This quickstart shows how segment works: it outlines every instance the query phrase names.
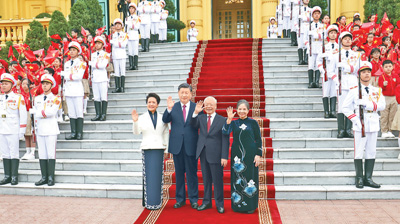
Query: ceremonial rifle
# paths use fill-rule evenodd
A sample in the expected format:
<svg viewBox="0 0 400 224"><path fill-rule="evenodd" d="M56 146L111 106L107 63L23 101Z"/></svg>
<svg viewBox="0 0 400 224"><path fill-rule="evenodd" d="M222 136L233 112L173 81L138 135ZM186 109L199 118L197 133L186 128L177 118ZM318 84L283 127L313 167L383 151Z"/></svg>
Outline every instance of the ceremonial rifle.
<svg viewBox="0 0 400 224"><path fill-rule="evenodd" d="M343 95L342 94L341 82L342 76L342 71L340 66L338 69L339 88L339 96ZM342 47L341 42L341 38L339 38L339 57L338 62L341 63L341 49Z"/></svg>
<svg viewBox="0 0 400 224"><path fill-rule="evenodd" d="M284 19L283 20L284 15L284 4L282 2L282 22Z"/></svg>
<svg viewBox="0 0 400 224"><path fill-rule="evenodd" d="M291 2L291 9L290 20L292 20L293 8L293 2Z"/></svg>
<svg viewBox="0 0 400 224"><path fill-rule="evenodd" d="M323 57L323 68L325 72L324 79L325 77L325 82L329 81L328 80L326 68L326 61L325 57ZM322 50L323 56L325 52L325 42L324 44L325 37L325 33L323 32L322 38L323 37L322 46Z"/></svg>
<svg viewBox="0 0 400 224"><path fill-rule="evenodd" d="M34 119L34 115L32 114L30 114L31 118L32 133L33 143L36 143L35 125ZM30 102L30 107L32 108L34 107L33 98L31 93L30 82L29 77L28 79L28 87Z"/></svg>
<svg viewBox="0 0 400 224"><path fill-rule="evenodd" d="M299 3L299 17L298 21L299 25L298 23L299 27L298 37L300 37L301 29L301 18L300 20L301 13L301 9L302 7L300 5Z"/></svg>
<svg viewBox="0 0 400 224"><path fill-rule="evenodd" d="M365 133L364 116L364 110L363 105L359 105L359 114L360 118L361 126L362 137L365 137ZM358 82L359 96L359 100L362 100L363 96L362 95L361 76L361 74L359 71L358 78ZM361 57L359 57L359 66L360 68L360 63Z"/></svg>
<svg viewBox="0 0 400 224"><path fill-rule="evenodd" d="M310 33L311 35L312 18L311 20L312 16L311 18L312 15L310 10L310 17L309 32L309 44L310 48L309 46L310 50L309 48L310 58L312 54L312 39Z"/></svg>

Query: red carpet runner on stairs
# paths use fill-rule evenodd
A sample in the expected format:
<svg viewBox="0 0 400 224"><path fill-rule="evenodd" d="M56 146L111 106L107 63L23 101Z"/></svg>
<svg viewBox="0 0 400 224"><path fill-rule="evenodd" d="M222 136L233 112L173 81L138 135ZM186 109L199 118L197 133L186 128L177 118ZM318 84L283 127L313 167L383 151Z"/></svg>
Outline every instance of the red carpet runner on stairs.
<svg viewBox="0 0 400 224"><path fill-rule="evenodd" d="M164 186L164 203L162 209L154 211L144 210L135 223L220 223L263 223L282 223L275 199L272 139L270 138L269 119L265 118L265 95L262 58L262 39L232 39L228 40L221 40L199 41L187 82L193 86L194 101L204 100L206 96L213 96L218 100L217 113L226 117L226 107L231 106L236 107L236 102L241 99L246 99L250 104L249 116L258 121L261 129L263 144L263 162L259 170L259 208L252 214L245 214L233 212L231 208L230 192L230 159L228 165L224 170L224 180L225 214L218 214L213 200L213 208L200 212L191 208L188 200L187 205L179 209L174 209L175 199L175 182L174 167L171 155L166 155L165 159ZM201 171L199 162L199 204L201 204L204 191Z"/></svg>

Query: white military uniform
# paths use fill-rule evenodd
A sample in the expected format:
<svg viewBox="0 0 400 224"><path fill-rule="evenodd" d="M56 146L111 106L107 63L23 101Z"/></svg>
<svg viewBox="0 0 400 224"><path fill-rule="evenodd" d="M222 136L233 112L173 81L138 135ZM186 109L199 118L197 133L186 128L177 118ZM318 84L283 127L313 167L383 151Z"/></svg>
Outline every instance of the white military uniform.
<svg viewBox="0 0 400 224"><path fill-rule="evenodd" d="M361 126L359 110L360 101L359 96L359 88L351 89L343 103L343 113L353 122L354 138L355 143L354 146L355 153L354 155L354 159L363 159L364 153L365 150L365 159L375 159L376 153L377 136L380 129L379 121L380 119L378 112L384 110L386 105L384 96L382 94L380 88L375 87L371 85L366 86L362 85L362 98L364 110L364 121L365 133L366 137L364 138L361 137Z"/></svg>
<svg viewBox="0 0 400 224"><path fill-rule="evenodd" d="M297 35L299 24L299 8L301 4L301 0L291 0L291 4L293 4L293 7L291 11L292 18L290 22L290 26L291 32L296 32Z"/></svg>
<svg viewBox="0 0 400 224"><path fill-rule="evenodd" d="M323 87L323 97L337 97L338 81L336 70L335 66L334 57L329 57L326 55L333 55L337 57L339 57L335 55L337 55L339 51L339 46L336 42L334 43L329 42L325 46L325 55L322 54L322 53L318 55L317 64L318 62L318 68L320 69L323 82L322 89ZM325 74L324 75L323 64L323 57L325 57L326 63L326 69L328 80L328 81L324 80Z"/></svg>
<svg viewBox="0 0 400 224"><path fill-rule="evenodd" d="M139 37L139 32L138 32L140 28L141 22L139 18L136 14L132 15L131 15L126 18L125 27L125 29L128 35L128 53L131 57L132 56L138 55Z"/></svg>
<svg viewBox="0 0 400 224"><path fill-rule="evenodd" d="M312 21L311 27L311 31L309 34L311 37L311 52L308 48L309 60L308 69L310 70L314 70L314 71L318 70L318 66L317 59L318 55L322 53L323 36L326 37L326 32L324 24L320 22L316 23Z"/></svg>
<svg viewBox="0 0 400 224"><path fill-rule="evenodd" d="M159 40L162 41L166 41L167 39L167 19L169 14L168 10L162 9L160 15L160 19L159 34Z"/></svg>
<svg viewBox="0 0 400 224"><path fill-rule="evenodd" d="M68 107L68 111L69 117L75 119L79 118L83 118L83 105L84 89L82 83L82 79L85 72L86 66L84 62L83 62L77 57L76 59L65 62L64 71L61 73L64 78L65 82L64 89L64 93Z"/></svg>
<svg viewBox="0 0 400 224"><path fill-rule="evenodd" d="M189 28L187 32L187 36L188 42L193 42L197 41L198 31L196 28Z"/></svg>
<svg viewBox="0 0 400 224"><path fill-rule="evenodd" d="M103 50L101 50L96 52L92 53L91 58L91 62L90 60L89 64L92 68L92 87L94 99L94 101L107 101L108 99L108 80L106 67L107 67L109 60L110 57L108 53Z"/></svg>
<svg viewBox="0 0 400 224"><path fill-rule="evenodd" d="M9 94L0 95L0 147L2 154L2 158L9 159L19 159L19 141L20 137L24 136L26 128L27 120L27 112L25 102L23 96L15 93L11 91Z"/></svg>
<svg viewBox="0 0 400 224"><path fill-rule="evenodd" d="M280 6L279 10L283 13L283 20L282 19L282 17L279 18L283 21L282 22L282 28L283 30L287 30L291 28L290 23L290 15L291 13L290 0L281 0ZM282 13L281 15L279 16L282 16Z"/></svg>
<svg viewBox="0 0 400 224"><path fill-rule="evenodd" d="M310 25L311 15L311 11L312 9L307 6L302 5L300 10L301 14L300 13L299 17L301 21L299 28L300 30L300 37L298 37L298 49L306 49L308 48L309 36L308 36Z"/></svg>
<svg viewBox="0 0 400 224"><path fill-rule="evenodd" d="M268 38L277 38L278 36L278 27L275 23L274 25L270 25L268 26L268 30L267 32Z"/></svg>
<svg viewBox="0 0 400 224"><path fill-rule="evenodd" d="M141 22L140 27L140 34L142 39L148 39L150 38L151 24L151 14L152 4L146 0L139 2L137 11Z"/></svg>
<svg viewBox="0 0 400 224"><path fill-rule="evenodd" d="M282 12L281 7L283 6L280 4L278 4L276 8L276 20L278 27L278 36L281 37L282 35L282 29L283 25Z"/></svg>
<svg viewBox="0 0 400 224"><path fill-rule="evenodd" d="M159 34L160 16L161 11L162 9L161 5L159 1L154 1L152 2L151 3L151 34L156 35L154 34Z"/></svg>
<svg viewBox="0 0 400 224"><path fill-rule="evenodd" d="M58 96L56 96L51 93L47 95L41 94L35 98L34 109L35 131L36 131L38 147L39 159L55 159L56 149L57 137L60 133L57 120L57 113L61 107L61 102Z"/></svg>
<svg viewBox="0 0 400 224"><path fill-rule="evenodd" d="M117 77L125 76L126 66L126 59L127 57L126 52L126 48L128 41L128 36L125 32L121 31L119 32L115 32L112 36L112 38L110 42L112 45L112 57L114 68L116 78Z"/></svg>

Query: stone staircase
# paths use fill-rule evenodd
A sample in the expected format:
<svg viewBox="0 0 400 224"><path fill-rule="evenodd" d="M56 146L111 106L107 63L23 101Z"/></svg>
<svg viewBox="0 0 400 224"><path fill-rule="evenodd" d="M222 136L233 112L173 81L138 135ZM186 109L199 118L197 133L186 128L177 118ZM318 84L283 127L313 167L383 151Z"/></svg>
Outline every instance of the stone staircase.
<svg viewBox="0 0 400 224"><path fill-rule="evenodd" d="M178 85L186 81L190 69L193 56L197 43L171 43L169 44L152 44L150 51L139 55L139 71L127 71L126 78L126 93L111 93L114 88L114 78L110 79L112 86L109 91L109 105L107 118L106 122L93 122L89 120L95 116L93 101L89 101L87 114L84 121L84 141L66 141L64 136L69 134L70 128L68 122L63 122L59 125L61 133L58 137L57 147L56 178L56 185L51 187L45 186L35 187L34 182L40 179L40 170L38 160L20 162L19 179L20 183L15 186L8 185L0 186L0 194L8 194L50 196L94 197L107 198L142 198L142 154L139 148L141 140L141 136L132 135L132 122L130 114L134 107L140 113L147 111L145 100L146 95L151 92L159 94L162 99L158 111L163 113L166 107L166 100L168 96L172 96L174 100L178 100L177 89ZM20 147L21 156L25 153L24 142L21 142ZM3 164L0 163L0 175L3 176Z"/></svg>
<svg viewBox="0 0 400 224"><path fill-rule="evenodd" d="M377 158L375 167L374 180L379 183L383 184L381 189L374 189L367 187L358 190L354 185L354 164L353 139L336 139L337 125L336 119L323 119L322 93L321 89L308 89L307 66L297 66L297 47L290 47L290 41L283 39L276 40L263 40L263 48L264 72L266 95L266 117L270 119L271 135L273 139L276 194L276 199L303 200L350 199L400 199L400 162L397 158L400 152L396 139L386 139L378 138Z"/></svg>

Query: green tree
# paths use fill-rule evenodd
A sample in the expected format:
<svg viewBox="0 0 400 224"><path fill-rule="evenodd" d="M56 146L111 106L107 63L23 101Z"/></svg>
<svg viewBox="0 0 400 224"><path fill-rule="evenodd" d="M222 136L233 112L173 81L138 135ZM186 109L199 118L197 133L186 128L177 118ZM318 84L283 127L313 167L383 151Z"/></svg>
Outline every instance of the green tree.
<svg viewBox="0 0 400 224"><path fill-rule="evenodd" d="M328 5L327 0L310 0L309 4L309 8L310 6L311 8L315 6L317 6L321 7L322 11L321 16L321 20L323 16L329 14L328 11ZM331 20L335 19L337 18L331 18Z"/></svg>
<svg viewBox="0 0 400 224"><path fill-rule="evenodd" d="M85 3L87 8L86 7L88 13L89 19L86 23L82 24L83 27L87 29L88 29L93 35L97 28L103 27L103 12L100 4L98 0L84 0Z"/></svg>
<svg viewBox="0 0 400 224"><path fill-rule="evenodd" d="M55 11L54 11L51 17L51 19L49 23L49 35L59 34L61 37L65 37L66 36L66 32L70 32L68 23L63 14L63 13L57 10ZM51 39L51 40L55 41L52 39Z"/></svg>
<svg viewBox="0 0 400 224"><path fill-rule="evenodd" d="M48 13L42 13L38 14L35 18L39 19L40 18L51 18L51 15Z"/></svg>
<svg viewBox="0 0 400 224"><path fill-rule="evenodd" d="M90 23L89 20L89 13L87 12L87 8L85 3L83 0L79 0L72 6L70 15L69 16L69 22L68 20L69 28L71 29L75 29L73 28L80 30L81 28L81 26L87 26L88 23Z"/></svg>
<svg viewBox="0 0 400 224"><path fill-rule="evenodd" d="M171 1L173 0L165 0L166 4L164 9L167 10L168 10L169 14L169 16L174 16L176 11L176 8L173 2Z"/></svg>
<svg viewBox="0 0 400 224"><path fill-rule="evenodd" d="M366 0L364 6L364 14L365 18L364 21L367 22L368 18L368 16L376 14L378 14L378 23L380 22L383 17L385 12L386 12L389 19L390 19L391 23L395 25L396 23L400 18L400 0L382 0L378 1L370 0Z"/></svg>
<svg viewBox="0 0 400 224"><path fill-rule="evenodd" d="M0 59L2 59L8 62L9 64L9 60L8 55L10 46L14 45L12 41L7 41L6 44L6 46L3 46L0 52ZM13 49L13 52L16 58L18 58L18 53L15 48L11 48Z"/></svg>
<svg viewBox="0 0 400 224"><path fill-rule="evenodd" d="M174 19L173 16L174 16L176 12L176 8L172 0L165 0L166 3L165 10L168 10L169 16L167 19L167 26L169 30L175 30L179 32L180 30L185 28L187 26L182 21ZM175 36L176 35L169 33L167 35L167 41L170 42L175 40Z"/></svg>
<svg viewBox="0 0 400 224"><path fill-rule="evenodd" d="M26 36L25 43L29 45L31 50L35 51L43 48L46 49L50 46L50 41L48 40L46 31L44 29L42 24L36 20L34 20L29 24L30 28L30 29L27 30L27 34Z"/></svg>

